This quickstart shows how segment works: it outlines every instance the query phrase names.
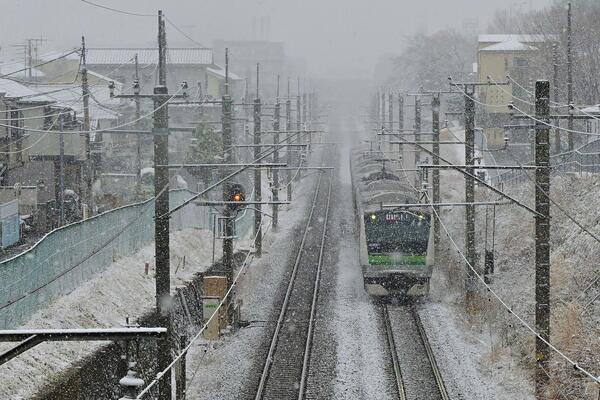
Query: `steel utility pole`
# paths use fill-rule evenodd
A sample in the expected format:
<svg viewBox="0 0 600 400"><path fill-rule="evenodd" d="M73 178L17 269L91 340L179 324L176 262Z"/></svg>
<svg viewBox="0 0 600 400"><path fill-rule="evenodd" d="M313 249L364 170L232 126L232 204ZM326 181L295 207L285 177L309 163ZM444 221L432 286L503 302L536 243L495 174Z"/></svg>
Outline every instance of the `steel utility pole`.
<svg viewBox="0 0 600 400"><path fill-rule="evenodd" d="M305 91L302 95L302 119L304 130L306 130L307 118L307 95ZM309 146L308 148L310 148L310 147L312 136L311 134L308 134L308 138L307 138Z"/></svg>
<svg viewBox="0 0 600 400"><path fill-rule="evenodd" d="M141 129L141 123L140 119L141 115L140 98L139 99L140 89L139 79L138 68L139 70L138 61L138 55L136 52L135 57L135 73L134 88L134 92L137 96L135 98L135 106L136 108L135 113L136 125L136 129ZM141 143L142 139L140 134L136 134L136 156L135 160L136 176L136 195L141 198Z"/></svg>
<svg viewBox="0 0 600 400"><path fill-rule="evenodd" d="M280 92L280 77L278 74L277 79L277 85L276 94L273 123L274 137L274 143L279 143L280 137L279 137L281 113ZM273 168L273 201L276 203L279 199L279 172L277 168ZM273 219L272 225L274 230L276 230L278 225L278 205L274 203L272 207ZM273 164L279 163L279 152L278 147L276 147L273 156Z"/></svg>
<svg viewBox="0 0 600 400"><path fill-rule="evenodd" d="M536 170L535 175L536 188L535 192L536 212L538 213L535 217L535 273L536 289L535 296L536 300L535 319L537 332L544 340L549 341L550 335L550 247L549 243L550 235L550 204L548 196L550 192L550 158L549 127L543 123L550 123L549 93L550 86L548 81L542 80L536 82L536 119L543 122L536 122L535 142L536 146L535 157ZM536 397L540 399L545 398L544 393L547 387L548 379L546 372L548 368L549 346L536 336L536 358L538 365L536 373Z"/></svg>
<svg viewBox="0 0 600 400"><path fill-rule="evenodd" d="M85 200L87 204L89 215L93 214L93 192L92 188L93 184L93 171L91 165L91 152L90 133L91 127L89 109L89 96L90 96L88 80L88 73L86 63L86 54L85 37L82 35L82 51L81 60L82 64L81 69L82 91L83 99L83 112L84 116L83 123L85 150L84 174Z"/></svg>
<svg viewBox="0 0 600 400"><path fill-rule="evenodd" d="M398 95L398 103L399 109L398 113L399 129L399 134L402 134L404 127L404 98L403 96L400 92ZM402 144L399 144L399 152L400 158L404 159L403 158L403 148Z"/></svg>
<svg viewBox="0 0 600 400"><path fill-rule="evenodd" d="M301 103L301 93L300 78L298 78L297 81L297 86L296 107L296 130L299 131L302 129L302 124Z"/></svg>
<svg viewBox="0 0 600 400"><path fill-rule="evenodd" d="M414 127L415 131L414 132L415 142L420 143L421 139L420 135L422 123L421 104L421 99L417 96L415 99L415 118ZM420 163L420 154L421 152L419 147L415 147L415 168L417 168ZM421 187L421 182L417 181L416 184L417 187ZM415 179L419 180L419 174L417 174Z"/></svg>
<svg viewBox="0 0 600 400"><path fill-rule="evenodd" d="M553 46L553 85L554 89L553 92L554 104L559 104L559 83L558 85L559 77L558 54L558 47L556 43ZM555 149L555 154L561 154L560 132L560 128L555 128L555 141L554 145ZM558 127L560 127L560 119L557 119L554 124Z"/></svg>
<svg viewBox="0 0 600 400"><path fill-rule="evenodd" d="M393 133L393 94L390 92L388 96L388 113L389 127L390 133ZM388 144L388 150L392 150L391 149L392 146Z"/></svg>
<svg viewBox="0 0 600 400"><path fill-rule="evenodd" d="M440 114L440 94L434 94L432 98L432 130L433 134L432 139L434 143L432 149L434 154L433 159L433 165L439 166L439 159L440 147L439 143L440 137L440 122L439 118ZM440 222L437 217L439 216L440 208L436 205L434 209L436 216L434 219L434 259L437 266L437 258L439 254L440 232ZM434 204L440 204L440 180L439 169L434 168L432 172L432 177L433 191L432 195Z"/></svg>
<svg viewBox="0 0 600 400"><path fill-rule="evenodd" d="M474 158L475 136L475 104L474 100L475 92L475 85L464 85L465 117L465 164L471 167L465 169L468 175L465 175L465 202L473 204L475 200L475 183L472 177L474 174ZM467 262L476 269L475 241L475 209L474 205L468 205L465 210L466 225L465 226L465 236L466 254ZM467 306L471 308L474 304L474 298L476 282L475 274L467 267L466 298Z"/></svg>
<svg viewBox="0 0 600 400"><path fill-rule="evenodd" d="M291 130L291 109L290 86L290 81L288 77L287 88L286 113L286 142L288 145L291 144L290 137L291 139L291 134L289 133ZM292 201L292 171L288 169L286 179L287 177L287 201L290 202ZM292 155L289 146L286 149L286 163L289 168L292 164Z"/></svg>
<svg viewBox="0 0 600 400"><path fill-rule="evenodd" d="M170 318L170 281L169 210L168 133L168 89L166 79L166 31L162 11L158 11L158 61L159 85L154 88L154 135L153 140L155 177L154 181L155 201L155 251L156 273L156 301L158 326L167 328L167 335L158 341L158 370L162 371L168 368L172 360L170 335L172 330ZM162 380L159 385L159 400L171 400L171 374L169 373Z"/></svg>
<svg viewBox="0 0 600 400"><path fill-rule="evenodd" d="M570 1L567 6L567 94L568 98L567 101L570 107L573 103L573 94L572 51L572 5ZM569 117L568 122L568 128L569 132L567 133L568 141L568 150L573 152L574 148L574 138L573 134L574 124L574 119Z"/></svg>
<svg viewBox="0 0 600 400"><path fill-rule="evenodd" d="M380 126L383 126L385 122L385 112L386 112L385 108L386 102L386 98L385 91L382 91L381 96L381 109L380 122Z"/></svg>
<svg viewBox="0 0 600 400"><path fill-rule="evenodd" d="M255 256L260 257L262 252L262 231L261 227L262 223L262 212L260 203L262 200L262 170L258 168L254 168L254 196L257 203L255 206L254 219L255 251ZM256 97L254 101L254 142L254 158L255 160L259 158L261 153L261 140L260 136L261 132L261 103L259 91L260 65L256 64Z"/></svg>
<svg viewBox="0 0 600 400"><path fill-rule="evenodd" d="M59 225L62 226L65 224L65 176L64 141L64 122L63 115L59 115L59 127L60 131L59 138L59 209Z"/></svg>
<svg viewBox="0 0 600 400"><path fill-rule="evenodd" d="M234 217L229 207L224 207L223 214L224 223L223 252L223 268L227 278L228 288L233 284L233 255ZM222 140L224 149L229 149L233 146L232 137L232 100L229 94L229 62L228 49L225 49L225 67L226 71L225 84L225 93L222 98ZM224 166L220 168L221 172L220 178L223 179L227 177L231 171L227 165L233 163L233 151L225 151L223 161ZM231 187L229 180L226 180L223 185L223 201L229 201L229 195Z"/></svg>

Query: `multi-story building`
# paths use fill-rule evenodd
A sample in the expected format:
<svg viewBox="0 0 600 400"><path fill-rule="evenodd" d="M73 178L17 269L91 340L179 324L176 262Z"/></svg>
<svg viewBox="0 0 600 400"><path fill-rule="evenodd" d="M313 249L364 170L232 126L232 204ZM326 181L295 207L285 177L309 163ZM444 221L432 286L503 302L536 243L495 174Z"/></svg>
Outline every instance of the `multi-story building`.
<svg viewBox="0 0 600 400"><path fill-rule="evenodd" d="M530 105L533 101L531 94L533 90L533 79L540 76L546 54L545 50L551 45L556 37L544 35L491 34L481 34L478 39L478 65L477 69L480 81L487 81L489 77L492 83L507 82L507 74L511 77L508 85L498 85L482 86L478 89L479 99L484 103L489 105L484 106L488 126L496 126L496 128L484 127L484 133L490 146L499 146L503 144L504 128L497 128L508 122L508 104L513 100L520 109L530 111ZM527 135L526 130L520 136Z"/></svg>

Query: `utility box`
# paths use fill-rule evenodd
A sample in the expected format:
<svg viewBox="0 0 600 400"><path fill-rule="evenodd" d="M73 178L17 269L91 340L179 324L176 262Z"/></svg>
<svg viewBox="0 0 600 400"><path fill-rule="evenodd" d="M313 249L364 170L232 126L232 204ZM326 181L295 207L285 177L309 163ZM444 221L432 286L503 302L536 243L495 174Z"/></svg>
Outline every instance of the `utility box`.
<svg viewBox="0 0 600 400"><path fill-rule="evenodd" d="M221 300L217 297L203 296L203 319L204 323L208 322L208 321L217 309ZM203 337L208 340L214 340L218 339L220 331L220 321L219 315L216 315L208 324L203 333Z"/></svg>
<svg viewBox="0 0 600 400"><path fill-rule="evenodd" d="M0 247L3 249L16 244L20 239L20 229L19 204L17 199L14 199L0 204Z"/></svg>
<svg viewBox="0 0 600 400"><path fill-rule="evenodd" d="M218 298L220 302L225 296L227 292L227 276L205 276L203 280L203 296L206 298ZM219 329L225 329L228 323L227 318L227 304L223 304L223 306L219 308L218 314L218 318L214 318L219 322ZM210 315L203 315L206 322L210 317Z"/></svg>

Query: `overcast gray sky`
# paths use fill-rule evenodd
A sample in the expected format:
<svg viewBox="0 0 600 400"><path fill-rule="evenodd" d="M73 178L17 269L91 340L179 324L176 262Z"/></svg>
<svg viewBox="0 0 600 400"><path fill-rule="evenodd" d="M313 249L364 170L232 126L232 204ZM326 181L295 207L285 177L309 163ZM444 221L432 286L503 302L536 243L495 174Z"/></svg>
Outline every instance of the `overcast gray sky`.
<svg viewBox="0 0 600 400"><path fill-rule="evenodd" d="M271 21L270 40L285 41L287 54L305 58L311 72L319 75L349 77L369 75L380 54L399 52L407 35L422 30L429 32L450 26L460 29L468 19L478 19L480 31L485 29L488 20L495 10L509 8L526 10L549 4L551 0L309 0L90 0L96 3L136 13L155 14L157 9L162 8L169 19L198 42L210 47L214 38L237 39L252 38L254 17L269 16ZM80 35L85 33L89 46L148 46L154 44L156 35L155 19L118 14L88 5L78 0L1 0L4 17L0 29L0 42L3 54L16 51L9 46L21 42L27 38L43 36L49 40L46 49L61 49L78 45ZM170 27L168 40L171 44L191 46L196 45Z"/></svg>

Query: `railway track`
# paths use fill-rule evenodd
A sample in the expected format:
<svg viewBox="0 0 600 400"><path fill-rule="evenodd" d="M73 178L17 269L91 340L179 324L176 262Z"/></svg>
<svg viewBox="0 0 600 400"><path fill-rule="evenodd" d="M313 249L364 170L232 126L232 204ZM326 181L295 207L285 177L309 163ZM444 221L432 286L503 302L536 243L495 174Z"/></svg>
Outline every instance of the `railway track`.
<svg viewBox="0 0 600 400"><path fill-rule="evenodd" d="M322 173L318 179L307 222L296 257L274 330L272 335L254 399L303 399L305 393L315 321L315 317L328 223L332 184L332 178L324 179ZM320 234L317 233L320 227Z"/></svg>
<svg viewBox="0 0 600 400"><path fill-rule="evenodd" d="M382 314L386 335L398 397L401 400L450 400L426 334L416 310L413 306L400 306L382 305Z"/></svg>

